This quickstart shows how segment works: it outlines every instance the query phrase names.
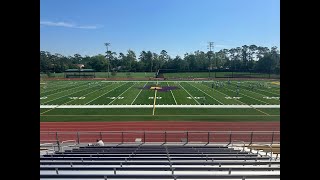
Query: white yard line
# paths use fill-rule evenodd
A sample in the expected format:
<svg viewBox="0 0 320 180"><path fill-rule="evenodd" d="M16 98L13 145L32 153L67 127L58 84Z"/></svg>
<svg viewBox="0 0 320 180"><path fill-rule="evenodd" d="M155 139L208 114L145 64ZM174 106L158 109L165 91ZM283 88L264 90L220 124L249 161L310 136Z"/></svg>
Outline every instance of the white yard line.
<svg viewBox="0 0 320 180"><path fill-rule="evenodd" d="M177 102L174 95L173 94L172 90L170 90L171 93L174 100L177 106ZM168 83L167 81L167 83L170 88L170 85Z"/></svg>
<svg viewBox="0 0 320 180"><path fill-rule="evenodd" d="M54 110L55 108L59 108L60 106L64 106L64 105L73 101L77 100L78 99L75 99L68 101L60 105L54 105L54 107L53 108L48 110L41 113L39 114L43 114L50 111ZM83 95L84 96L91 94L101 89L97 89L97 90L92 91ZM108 85L104 87L105 88L111 85L111 84ZM68 106L70 105L65 105ZM40 106L41 108L41 105Z"/></svg>
<svg viewBox="0 0 320 180"><path fill-rule="evenodd" d="M264 114L269 115L271 115L260 110L255 108L256 105L249 105L237 99L234 99L234 100L246 105L247 105L256 110ZM219 93L227 96L230 96L226 94L221 92L216 89L215 91L219 92ZM280 109L280 104L279 107ZM205 86L204 84L203 86Z"/></svg>
<svg viewBox="0 0 320 180"><path fill-rule="evenodd" d="M280 108L280 105L157 105L157 108L253 108L251 107L258 108ZM153 105L149 104L151 105L40 105L40 108L85 108L153 108Z"/></svg>
<svg viewBox="0 0 320 180"><path fill-rule="evenodd" d="M89 101L86 103L84 104L86 105L99 98L112 91L128 83L125 83L121 85L114 88L110 90L95 98L90 101Z"/></svg>
<svg viewBox="0 0 320 180"><path fill-rule="evenodd" d="M76 88L82 87L86 85L88 85L88 83L84 83L84 84L77 86L72 87L69 89L64 90L56 92L57 93L53 93L45 96L51 96L55 94L67 91L69 91ZM52 89L50 92L53 91ZM43 91L42 95L44 93ZM56 88L55 90L57 90Z"/></svg>
<svg viewBox="0 0 320 180"><path fill-rule="evenodd" d="M263 96L269 96L267 95L266 95L252 91L253 90L243 89L244 90L257 94ZM273 94L278 96L280 95L272 92L271 92L256 88L258 90L263 91L267 93ZM249 88L249 86L241 85L242 86L248 88Z"/></svg>
<svg viewBox="0 0 320 180"><path fill-rule="evenodd" d="M119 95L118 94L117 98L113 99L110 103L107 104L110 105L112 103L122 95L130 89L135 85L135 83L126 90Z"/></svg>
<svg viewBox="0 0 320 180"><path fill-rule="evenodd" d="M70 95L77 93L81 91L87 90L88 89L93 88L97 86L99 85L96 85L96 86L90 87L80 90L79 90L75 92L73 92L69 94L62 96L56 98L42 103L43 104L56 100ZM63 92L62 90L61 92Z"/></svg>
<svg viewBox="0 0 320 180"><path fill-rule="evenodd" d="M220 101L216 99L202 90L195 86L190 83L187 83L196 88L207 95L210 96L210 97L218 102L223 105L223 104L225 104Z"/></svg>
<svg viewBox="0 0 320 180"><path fill-rule="evenodd" d="M179 84L190 96L193 100L195 100L200 106L200 103L195 99L194 98L180 83Z"/></svg>
<svg viewBox="0 0 320 180"><path fill-rule="evenodd" d="M147 84L149 82L146 82L142 89L141 89L135 98L132 102L131 105L132 105L140 94L143 89Z"/></svg>
<svg viewBox="0 0 320 180"><path fill-rule="evenodd" d="M242 93L238 93L241 94L252 99L254 99L263 103L270 104L268 103L263 101L252 97L244 94ZM230 91L237 92L233 90L228 88Z"/></svg>
<svg viewBox="0 0 320 180"><path fill-rule="evenodd" d="M54 85L50 84L47 83L47 87L46 90L45 90L42 92L40 94L49 92L60 89L66 87L71 84L73 83L70 82L65 84L62 83L58 85Z"/></svg>

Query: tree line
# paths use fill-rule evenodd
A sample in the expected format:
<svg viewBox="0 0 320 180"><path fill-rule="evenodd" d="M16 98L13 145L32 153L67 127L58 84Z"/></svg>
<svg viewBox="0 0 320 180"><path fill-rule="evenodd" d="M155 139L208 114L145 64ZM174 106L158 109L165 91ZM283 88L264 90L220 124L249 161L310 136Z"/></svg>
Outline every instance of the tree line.
<svg viewBox="0 0 320 180"><path fill-rule="evenodd" d="M198 50L192 53L185 53L183 57L177 56L173 58L169 56L166 50L162 50L159 54L149 51L141 51L138 57L135 52L129 49L126 53L118 53L109 50L104 54L100 54L93 56L82 56L79 54L75 54L72 56L65 56L57 53L53 54L46 51L40 51L40 73L64 72L67 69L73 69L78 68L77 64L84 64L85 69L94 69L103 72L107 71L109 66L111 72L156 72L160 69L173 69L178 72L199 71L206 71L210 70L215 71L229 71L269 73L280 73L280 52L276 46L272 47L271 48L253 45L242 45L244 46L228 49L223 49L217 52L210 51L206 52L200 51Z"/></svg>

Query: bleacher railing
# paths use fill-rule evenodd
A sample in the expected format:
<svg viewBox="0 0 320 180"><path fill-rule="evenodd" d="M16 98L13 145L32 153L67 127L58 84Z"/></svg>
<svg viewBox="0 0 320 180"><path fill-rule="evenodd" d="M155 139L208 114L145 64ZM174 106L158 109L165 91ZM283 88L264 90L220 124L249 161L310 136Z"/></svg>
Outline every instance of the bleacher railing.
<svg viewBox="0 0 320 180"><path fill-rule="evenodd" d="M62 143L62 141L71 140L75 140L75 143L79 144L82 143L89 143L96 142L97 139L102 139L104 143L148 143L180 143L184 144L189 143L203 143L207 144L212 143L226 143L231 144L234 140L241 141L247 144L258 143L263 143L267 144L280 143L280 131L100 131L92 131L70 132L66 132L40 131L40 142L50 142L54 141L58 144Z"/></svg>

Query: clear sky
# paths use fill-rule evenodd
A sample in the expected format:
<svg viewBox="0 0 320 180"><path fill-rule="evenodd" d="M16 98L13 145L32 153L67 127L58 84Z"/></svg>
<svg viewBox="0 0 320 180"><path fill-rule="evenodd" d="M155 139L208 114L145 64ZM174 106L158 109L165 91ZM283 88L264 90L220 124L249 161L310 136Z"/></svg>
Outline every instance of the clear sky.
<svg viewBox="0 0 320 180"><path fill-rule="evenodd" d="M173 57L177 55L183 56L184 53L189 53L198 50L207 51L207 42L212 41L215 45L214 51L222 49L254 44L260 46L265 46L269 47L276 46L280 49L280 0L40 0L40 46L41 50L48 51L52 53L59 53L66 56L78 53L82 55L92 55L103 54L106 50L104 43L110 41L112 51L125 53L128 49L135 50L137 57L142 50L159 53L163 48L167 51L169 55Z"/></svg>

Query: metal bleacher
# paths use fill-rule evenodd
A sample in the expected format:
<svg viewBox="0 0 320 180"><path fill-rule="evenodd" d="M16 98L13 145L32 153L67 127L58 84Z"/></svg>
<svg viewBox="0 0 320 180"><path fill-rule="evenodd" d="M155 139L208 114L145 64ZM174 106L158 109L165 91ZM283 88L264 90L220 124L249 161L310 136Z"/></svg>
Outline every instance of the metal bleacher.
<svg viewBox="0 0 320 180"><path fill-rule="evenodd" d="M40 155L40 179L97 179L105 180L114 179L170 179L174 180L187 179L237 179L241 180L250 179L280 179L280 160L276 160L269 156L265 156L222 145L197 146L187 145L149 145L145 144L135 145L122 144L118 145L108 145L99 147L85 146L51 154Z"/></svg>

